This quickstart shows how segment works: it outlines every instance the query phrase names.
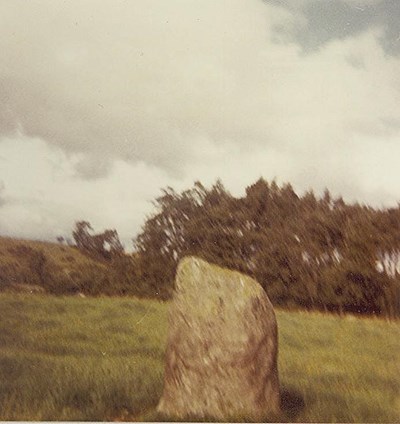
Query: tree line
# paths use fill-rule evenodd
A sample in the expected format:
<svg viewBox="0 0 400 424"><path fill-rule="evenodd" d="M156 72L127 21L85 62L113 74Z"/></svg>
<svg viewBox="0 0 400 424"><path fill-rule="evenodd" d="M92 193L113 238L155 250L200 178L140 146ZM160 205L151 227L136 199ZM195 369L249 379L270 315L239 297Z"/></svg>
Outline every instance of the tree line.
<svg viewBox="0 0 400 424"><path fill-rule="evenodd" d="M274 305L332 311L399 316L400 305L400 207L381 209L359 204L346 204L341 197L333 198L327 189L320 198L310 190L301 196L297 195L290 184L279 185L260 178L255 184L247 187L245 196L238 198L232 196L219 181L207 190L199 181L191 188L180 193L169 187L163 190L162 195L154 201L156 210L146 221L139 235L135 238L137 274L149 293L166 299L172 294L175 271L179 260L186 255L196 255L216 264L240 271L253 276L265 289Z"/></svg>
<svg viewBox="0 0 400 424"><path fill-rule="evenodd" d="M195 255L215 264L243 272L255 278L264 288L275 306L367 314L377 314L392 317L400 315L400 205L394 208L378 209L357 203L347 204L341 197L333 198L328 189L319 198L311 190L299 196L288 183L280 186L274 181L269 182L261 178L247 189L242 198L233 197L218 180L210 189L197 182L189 189L178 193L171 187L162 190L162 195L154 201L155 211L146 220L140 232L134 239L135 253L127 255L114 229L95 234L88 221L77 222L72 235L75 247L105 265L100 269L91 269L78 290L91 294L127 294L164 299L171 298L177 264L185 255ZM61 289L59 285L52 284L56 291Z"/></svg>

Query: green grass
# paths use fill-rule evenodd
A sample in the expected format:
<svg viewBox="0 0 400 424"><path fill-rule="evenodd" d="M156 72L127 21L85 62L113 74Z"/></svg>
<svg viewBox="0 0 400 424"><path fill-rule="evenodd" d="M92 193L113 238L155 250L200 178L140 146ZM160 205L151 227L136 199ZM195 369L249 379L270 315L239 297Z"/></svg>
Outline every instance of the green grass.
<svg viewBox="0 0 400 424"><path fill-rule="evenodd" d="M129 414L131 416L155 406L161 393L166 326L165 321L166 305L153 301L141 301L125 298L118 299L102 298L67 298L1 294L0 302L0 420L108 420Z"/></svg>
<svg viewBox="0 0 400 424"><path fill-rule="evenodd" d="M168 304L160 302L127 298L91 298L36 296L2 293L0 299L0 420L161 420L154 410L162 391L164 357L167 329L166 320ZM277 311L279 330L279 368L282 392L283 421L300 422L398 422L400 417L400 323L374 319L343 318L315 313Z"/></svg>
<svg viewBox="0 0 400 424"><path fill-rule="evenodd" d="M346 317L300 312L293 313L279 312L278 317L280 332L280 376L283 387L289 392L289 404L294 402L292 414L298 414L293 418L297 421L338 422L398 422L400 418L400 322L387 322L379 319ZM290 408L286 409L290 419Z"/></svg>

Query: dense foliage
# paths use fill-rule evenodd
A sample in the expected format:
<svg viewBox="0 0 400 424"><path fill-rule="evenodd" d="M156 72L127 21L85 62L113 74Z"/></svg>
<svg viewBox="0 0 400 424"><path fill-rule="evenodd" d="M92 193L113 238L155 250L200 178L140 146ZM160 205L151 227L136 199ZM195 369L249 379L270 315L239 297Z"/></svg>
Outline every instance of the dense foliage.
<svg viewBox="0 0 400 424"><path fill-rule="evenodd" d="M358 204L346 204L342 198L333 199L327 189L322 198L317 198L311 190L299 197L289 184L282 186L261 179L246 189L246 195L241 198L232 197L219 181L208 190L199 182L190 189L177 194L171 187L164 190L163 195L156 200L157 212L147 220L135 242L138 254L141 278L150 290L162 297L169 297L172 291L177 262L185 255L197 255L211 262L250 274L262 284L274 304L278 305L343 312L371 313L395 316L400 312L400 207L381 210Z"/></svg>
<svg viewBox="0 0 400 424"><path fill-rule="evenodd" d="M59 245L2 239L0 250L0 289L32 290L34 285L54 294L127 295L167 299L171 296L177 263L185 255L196 255L216 264L241 271L256 278L265 289L274 304L289 307L392 316L400 316L400 208L378 209L358 204L347 204L340 198L333 198L327 190L321 198L310 191L298 196L289 184L281 186L261 179L246 189L245 196L238 198L232 197L219 181L209 189L196 182L191 189L178 193L168 187L155 202L156 210L145 222L140 233L134 240L136 251L132 254L126 254L115 229L96 234L88 221L77 221L72 233L73 242L58 236Z"/></svg>

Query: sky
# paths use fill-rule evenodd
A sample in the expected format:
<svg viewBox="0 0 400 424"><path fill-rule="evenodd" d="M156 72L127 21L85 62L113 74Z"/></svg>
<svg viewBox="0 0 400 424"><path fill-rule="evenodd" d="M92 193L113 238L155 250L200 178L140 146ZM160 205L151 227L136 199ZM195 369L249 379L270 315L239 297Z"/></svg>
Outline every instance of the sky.
<svg viewBox="0 0 400 424"><path fill-rule="evenodd" d="M198 0L0 0L0 235L54 241L57 236L70 236L76 220L88 220L97 232L109 228L116 229L128 249L148 216L156 211L152 202L167 185L178 191L190 188L197 179L209 187L219 178L234 196L243 196L247 187L261 177L281 183L290 182L299 195L310 188L321 194L325 188L349 202L356 201L378 207L395 207L400 199L400 2L396 0Z"/></svg>

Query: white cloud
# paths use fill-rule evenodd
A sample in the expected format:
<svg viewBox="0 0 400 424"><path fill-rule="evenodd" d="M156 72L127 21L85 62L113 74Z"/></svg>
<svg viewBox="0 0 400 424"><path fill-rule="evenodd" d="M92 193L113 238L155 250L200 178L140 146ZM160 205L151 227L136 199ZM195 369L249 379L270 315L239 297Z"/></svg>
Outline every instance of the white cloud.
<svg viewBox="0 0 400 424"><path fill-rule="evenodd" d="M0 66L0 75L5 83L1 89L5 107L0 119L3 129L12 129L19 123L27 134L40 137L67 150L88 152L103 164L105 158L116 157L145 161L179 173L175 158L182 164L191 157L191 147L187 140L193 137L210 136L215 144L225 140L252 141L264 136L267 129L263 91L267 94L272 79L266 77L265 58L271 45L268 40L272 28L277 25L295 25L299 19L282 10L264 5L261 1L235 0L174 1L150 0L133 2L103 1L68 2L40 1L27 4L18 0L12 3L0 3L0 48L5 59ZM86 176L91 169L83 167Z"/></svg>
<svg viewBox="0 0 400 424"><path fill-rule="evenodd" d="M79 160L78 155L68 156L61 149L50 146L42 140L19 135L10 139L4 138L0 140L0 169L2 177L2 197L4 201L0 209L0 222L1 234L17 237L54 240L59 235L70 236L75 222L82 219L90 221L96 231L100 231L106 228L116 228L127 247L131 247L131 239L137 232L142 224L145 215L152 212L151 202L159 193L161 188L168 179L163 171L150 167L142 162L132 165L121 160L115 161L108 176L94 180L82 180L76 172L74 167Z"/></svg>
<svg viewBox="0 0 400 424"><path fill-rule="evenodd" d="M396 158L400 156L400 122L397 112L400 96L400 60L384 54L378 41L382 34L378 27L342 40L332 40L319 50L305 55L297 44L286 39L285 30L304 24L306 18L299 10L290 12L255 0L178 0L167 2L163 0L62 2L41 0L33 2L0 2L0 49L4 59L0 63L0 94L3 106L0 111L0 125L4 134L0 141L0 178L5 188L1 191L0 224L2 233L28 237L54 237L69 231L76 219L88 219L96 229L116 228L125 240L135 235L160 188L170 185L179 190L189 187L196 179L210 185L219 176L234 194L242 195L245 187L261 176L290 182L300 191L313 187L320 192L327 186L336 194L377 205L394 203L400 198L399 175Z"/></svg>

